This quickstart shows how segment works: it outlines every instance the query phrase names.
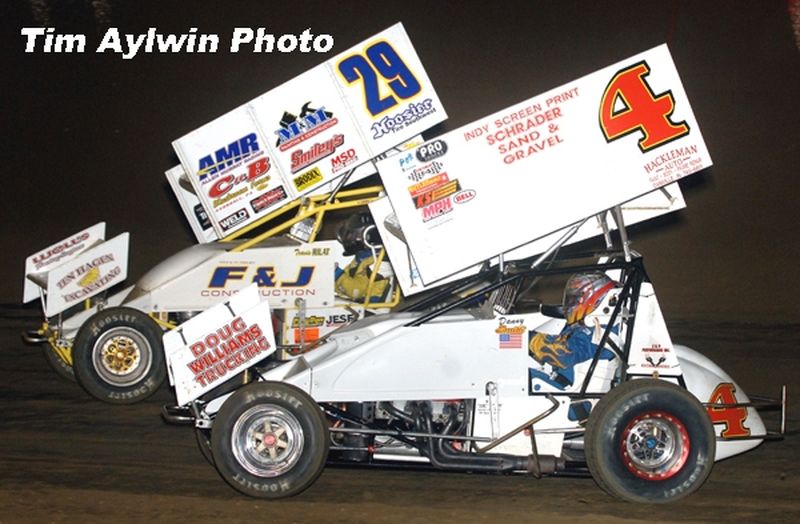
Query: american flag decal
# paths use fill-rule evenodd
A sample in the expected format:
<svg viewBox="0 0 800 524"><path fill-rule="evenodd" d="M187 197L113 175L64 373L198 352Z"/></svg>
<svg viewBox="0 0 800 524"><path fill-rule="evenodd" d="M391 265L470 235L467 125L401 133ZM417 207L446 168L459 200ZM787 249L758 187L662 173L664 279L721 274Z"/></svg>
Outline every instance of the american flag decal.
<svg viewBox="0 0 800 524"><path fill-rule="evenodd" d="M500 333L499 336L499 349L518 349L522 347L522 333Z"/></svg>

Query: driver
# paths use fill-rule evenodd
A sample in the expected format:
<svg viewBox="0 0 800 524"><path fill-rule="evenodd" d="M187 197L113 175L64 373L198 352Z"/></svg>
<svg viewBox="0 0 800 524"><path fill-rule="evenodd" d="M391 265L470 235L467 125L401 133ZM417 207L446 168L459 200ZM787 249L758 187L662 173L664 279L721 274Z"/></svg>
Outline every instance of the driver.
<svg viewBox="0 0 800 524"><path fill-rule="evenodd" d="M529 355L540 364L549 364L553 371L550 375L531 369L531 378L537 376L562 389L572 385L574 374L572 368L577 364L592 358L598 346L593 342L594 328L587 326L583 321L585 317L595 310L609 291L616 287L617 283L602 272L578 273L570 277L565 287L563 302L564 315L567 323L558 336L535 332L530 333ZM613 359L613 353L606 349L600 355L601 359Z"/></svg>
<svg viewBox="0 0 800 524"><path fill-rule="evenodd" d="M390 281L378 272L370 288L369 283L373 271L372 267L375 261L374 252L368 247L382 244L369 212L365 211L350 216L340 227L337 232L337 238L344 248L344 256L354 255L353 260L343 269L337 264L335 270L335 289L338 294L352 300L370 302L380 302L386 299L390 288ZM369 287L370 297L365 297Z"/></svg>

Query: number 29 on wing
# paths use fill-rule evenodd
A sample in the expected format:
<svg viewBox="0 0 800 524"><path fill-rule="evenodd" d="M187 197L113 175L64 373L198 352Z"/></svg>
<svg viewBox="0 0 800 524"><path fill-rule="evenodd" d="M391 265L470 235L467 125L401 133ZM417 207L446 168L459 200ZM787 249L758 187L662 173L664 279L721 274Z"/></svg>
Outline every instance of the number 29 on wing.
<svg viewBox="0 0 800 524"><path fill-rule="evenodd" d="M360 82L363 90L364 101L366 110L372 117L376 117L398 105L401 101L409 99L420 93L422 88L416 77L391 44L385 40L380 40L367 46L362 53L355 53L347 56L338 62L336 69L347 85L353 85Z"/></svg>

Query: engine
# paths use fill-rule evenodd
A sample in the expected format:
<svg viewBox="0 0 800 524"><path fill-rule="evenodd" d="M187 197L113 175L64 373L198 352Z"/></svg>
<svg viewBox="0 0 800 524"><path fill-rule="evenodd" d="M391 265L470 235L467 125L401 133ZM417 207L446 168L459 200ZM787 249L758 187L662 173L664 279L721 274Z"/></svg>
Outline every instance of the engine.
<svg viewBox="0 0 800 524"><path fill-rule="evenodd" d="M473 438L471 433L475 401L470 399L454 399L450 400L424 400L365 403L348 403L337 405L322 405L331 422L331 458L346 462L373 463L393 461L428 463L438 469L493 472L516 471L526 471L534 474L549 473L558 468L558 461L553 457L520 456L479 452L477 439Z"/></svg>

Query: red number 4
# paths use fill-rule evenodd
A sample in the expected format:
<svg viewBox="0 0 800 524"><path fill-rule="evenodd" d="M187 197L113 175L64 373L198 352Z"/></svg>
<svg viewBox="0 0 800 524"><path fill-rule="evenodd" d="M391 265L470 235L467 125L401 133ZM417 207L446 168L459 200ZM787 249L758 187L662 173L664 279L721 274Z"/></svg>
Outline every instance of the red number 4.
<svg viewBox="0 0 800 524"><path fill-rule="evenodd" d="M600 106L600 126L607 143L640 130L643 136L638 143L640 150L644 152L681 137L689 133L689 126L685 122L673 123L670 118L675 108L674 98L670 90L658 95L653 93L645 78L651 72L648 64L643 61L616 73L604 91Z"/></svg>
<svg viewBox="0 0 800 524"><path fill-rule="evenodd" d="M722 438L737 437L745 437L750 436L750 430L743 425L748 415L746 407L716 407L713 405L718 404L730 406L737 403L735 396L736 389L732 383L720 383L714 390L711 395L707 407L707 411L713 424L724 424L725 426L721 434Z"/></svg>

